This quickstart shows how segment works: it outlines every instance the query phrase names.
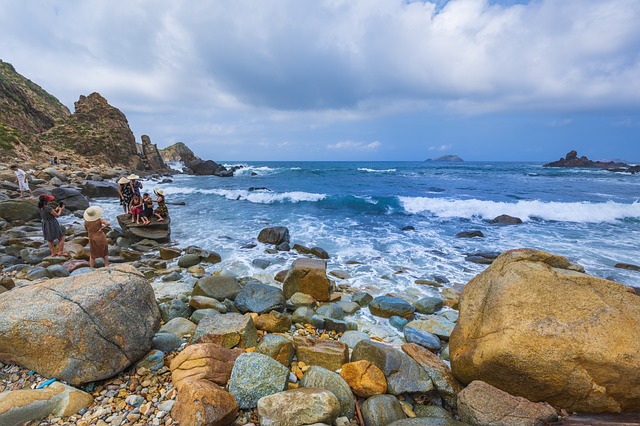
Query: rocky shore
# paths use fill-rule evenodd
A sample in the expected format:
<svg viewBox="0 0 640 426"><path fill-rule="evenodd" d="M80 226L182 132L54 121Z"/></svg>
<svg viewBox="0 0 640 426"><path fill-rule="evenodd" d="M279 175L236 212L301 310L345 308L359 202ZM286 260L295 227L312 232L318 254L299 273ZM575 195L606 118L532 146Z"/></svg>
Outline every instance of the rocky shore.
<svg viewBox="0 0 640 426"><path fill-rule="evenodd" d="M251 276L231 276L216 268L221 255L196 247L181 247L170 240L170 221L145 228L129 225L123 216L108 232L110 267L88 268L88 240L80 219L69 223L66 233L68 258L50 257L42 238L34 199L20 199L7 165L0 165L0 406L0 425L311 425L514 425L581 424L571 413L625 413L623 417L590 417L600 424L634 424L640 405L640 298L630 287L584 274L584 268L560 256L526 248L493 255L487 269L467 284L461 294L435 282L436 296L415 300L404 294L369 294L349 286L347 269L326 269L330 254L318 247L292 246L299 256L275 277L276 286L263 283ZM51 193L77 216L92 203L90 197L115 197L115 179L130 172L118 168L26 167L35 194ZM290 245L289 231L282 227L256 230L256 248L268 256ZM394 335L376 334L362 327L362 316L382 318L398 331Z"/></svg>

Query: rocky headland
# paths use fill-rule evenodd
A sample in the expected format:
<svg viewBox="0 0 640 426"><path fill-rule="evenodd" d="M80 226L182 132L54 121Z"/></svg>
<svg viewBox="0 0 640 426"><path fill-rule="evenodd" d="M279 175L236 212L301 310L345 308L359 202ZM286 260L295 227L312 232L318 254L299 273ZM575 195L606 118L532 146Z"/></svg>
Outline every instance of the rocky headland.
<svg viewBox="0 0 640 426"><path fill-rule="evenodd" d="M231 177L240 166L235 166L230 169L228 169L223 165L217 163L212 160L204 160L197 156L182 142L178 142L168 147L160 150L160 154L165 162L180 162L184 167L183 172L195 175L212 175L220 177Z"/></svg>
<svg viewBox="0 0 640 426"><path fill-rule="evenodd" d="M589 160L586 156L578 157L577 151L573 150L566 154L565 158L561 158L557 161L545 164L543 167L581 168L594 169L602 169L617 172L636 173L640 172L640 166L632 166L623 162L607 161L595 161Z"/></svg>

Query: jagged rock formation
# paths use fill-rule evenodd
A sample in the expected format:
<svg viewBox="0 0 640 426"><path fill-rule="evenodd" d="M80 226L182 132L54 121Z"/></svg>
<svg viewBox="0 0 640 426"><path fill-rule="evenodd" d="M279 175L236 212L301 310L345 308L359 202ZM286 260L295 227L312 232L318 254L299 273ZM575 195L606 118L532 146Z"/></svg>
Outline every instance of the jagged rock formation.
<svg viewBox="0 0 640 426"><path fill-rule="evenodd" d="M81 96L75 104L75 111L66 122L58 125L38 136L43 145L62 149L70 154L75 153L82 157L91 159L97 162L112 165L121 165L140 169L141 163L136 147L135 138L129 126L125 115L118 109L110 105L104 97L97 93L93 93L88 96Z"/></svg>
<svg viewBox="0 0 640 426"><path fill-rule="evenodd" d="M142 135L141 139L142 141L141 147L143 163L146 170L162 170L168 168L164 162L162 157L156 145L151 143L151 138L147 135Z"/></svg>
<svg viewBox="0 0 640 426"><path fill-rule="evenodd" d="M187 172L197 175L213 175L221 177L229 177L233 176L234 171L240 167L235 167L229 169L211 160L203 160L195 155L184 143L179 142L171 146L160 151L164 161L182 162L187 169Z"/></svg>
<svg viewBox="0 0 640 426"><path fill-rule="evenodd" d="M40 132L47 131L57 124L65 122L70 115L70 111L62 103L39 86L16 72L12 65L0 60L0 152L21 153L39 149L36 137Z"/></svg>
<svg viewBox="0 0 640 426"><path fill-rule="evenodd" d="M545 164L543 167L555 167L578 168L614 169L622 168L625 169L629 168L630 166L624 163L611 161L609 162L593 161L584 156L578 158L576 150L572 150L567 154L565 158L560 158L558 161Z"/></svg>

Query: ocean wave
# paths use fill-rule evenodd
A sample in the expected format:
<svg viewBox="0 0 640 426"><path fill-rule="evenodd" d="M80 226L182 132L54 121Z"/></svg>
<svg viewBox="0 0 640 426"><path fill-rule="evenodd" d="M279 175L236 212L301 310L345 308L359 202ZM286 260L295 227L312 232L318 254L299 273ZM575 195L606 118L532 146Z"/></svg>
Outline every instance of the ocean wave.
<svg viewBox="0 0 640 426"><path fill-rule="evenodd" d="M392 169L377 169L363 168L359 168L356 170L372 173L392 173L397 171L398 170L394 168Z"/></svg>
<svg viewBox="0 0 640 426"><path fill-rule="evenodd" d="M589 223L608 222L628 218L640 218L640 202L637 201L631 204L618 203L609 201L604 203L583 202L561 203L563 202L519 201L514 203L487 201L474 199L460 200L441 198L411 197L399 197L402 205L406 212L414 214L430 213L441 218L473 218L492 219L503 214L518 217L524 221L535 219L554 221Z"/></svg>
<svg viewBox="0 0 640 426"><path fill-rule="evenodd" d="M237 176L244 175L250 175L254 173L260 175L264 175L276 173L284 169L279 168L274 168L266 166L254 166L246 164L224 164L225 167L229 168L236 167L240 167L233 174Z"/></svg>

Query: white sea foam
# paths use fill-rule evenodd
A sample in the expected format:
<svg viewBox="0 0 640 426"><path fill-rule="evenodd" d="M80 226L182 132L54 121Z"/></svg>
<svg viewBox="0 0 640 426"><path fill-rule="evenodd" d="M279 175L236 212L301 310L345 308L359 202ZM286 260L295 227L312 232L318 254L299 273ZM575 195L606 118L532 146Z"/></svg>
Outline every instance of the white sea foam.
<svg viewBox="0 0 640 426"><path fill-rule="evenodd" d="M168 195L190 195L194 194L213 195L218 195L230 200L239 200L262 204L269 204L283 202L297 203L300 202L315 202L325 199L328 195L322 194L297 191L279 193L266 190L259 190L253 191L234 189L200 189L191 187L163 186L164 192Z"/></svg>
<svg viewBox="0 0 640 426"><path fill-rule="evenodd" d="M498 202L473 199L463 200L440 198L412 197L400 197L401 204L406 211L413 214L430 213L442 218L469 218L479 217L485 219L490 219L503 214L518 217L524 221L536 218L553 221L580 222L587 223L608 222L625 218L640 218L640 202L637 201L631 204L611 202L602 203L576 202L571 203L532 201L519 201L515 203Z"/></svg>
<svg viewBox="0 0 640 426"><path fill-rule="evenodd" d="M378 169L362 168L358 168L358 171L361 171L373 173L392 173L397 171L398 170L394 168L392 169Z"/></svg>
<svg viewBox="0 0 640 426"><path fill-rule="evenodd" d="M278 172L282 170L281 168L274 168L266 166L254 166L246 164L225 164L224 166L228 168L236 167L240 167L234 173L234 175L251 175L253 172L259 175L263 175L272 174Z"/></svg>

